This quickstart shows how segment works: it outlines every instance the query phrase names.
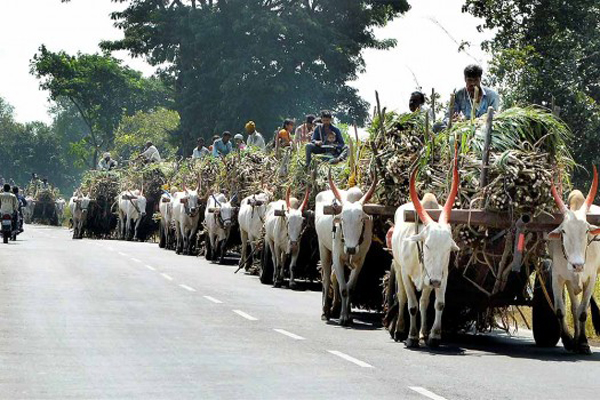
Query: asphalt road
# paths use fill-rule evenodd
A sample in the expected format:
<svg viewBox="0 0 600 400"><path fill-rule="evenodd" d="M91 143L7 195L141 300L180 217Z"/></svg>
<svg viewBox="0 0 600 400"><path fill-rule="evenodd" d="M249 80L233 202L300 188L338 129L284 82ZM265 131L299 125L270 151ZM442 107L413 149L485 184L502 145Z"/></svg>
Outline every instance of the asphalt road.
<svg viewBox="0 0 600 400"><path fill-rule="evenodd" d="M598 399L600 387L600 351L588 358L570 354L559 348L544 350L536 348L530 338L487 335L465 337L434 352L427 349L409 350L391 340L370 313L355 313L356 325L347 329L320 321L320 292L308 291L297 292L261 285L256 277L233 273L236 268L208 263L202 258L178 256L153 244L109 241L72 240L68 229L29 226L16 243L0 246L0 398L5 399L213 399L383 399Z"/></svg>

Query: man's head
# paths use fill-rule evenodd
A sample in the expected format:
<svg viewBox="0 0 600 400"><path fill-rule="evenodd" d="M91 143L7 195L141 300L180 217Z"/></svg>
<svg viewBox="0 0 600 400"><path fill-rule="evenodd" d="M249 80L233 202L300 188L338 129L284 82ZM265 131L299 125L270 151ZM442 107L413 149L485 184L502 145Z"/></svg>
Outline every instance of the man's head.
<svg viewBox="0 0 600 400"><path fill-rule="evenodd" d="M332 120L332 112L327 110L322 110L321 113L320 117L321 119L321 123L326 126L330 125Z"/></svg>
<svg viewBox="0 0 600 400"><path fill-rule="evenodd" d="M48 179L47 178L43 178L42 181L43 183L47 183L48 181Z"/></svg>
<svg viewBox="0 0 600 400"><path fill-rule="evenodd" d="M4 192L9 192L11 191L11 187L10 184L4 184L3 188Z"/></svg>
<svg viewBox="0 0 600 400"><path fill-rule="evenodd" d="M150 141L147 141L145 145L146 150L147 149L153 145L154 144Z"/></svg>
<svg viewBox="0 0 600 400"><path fill-rule="evenodd" d="M306 116L306 121L305 121L307 128L312 129L312 128L314 125L314 123L316 116L312 114L310 114Z"/></svg>
<svg viewBox="0 0 600 400"><path fill-rule="evenodd" d="M109 161L111 158L111 154L109 152L105 152L103 155L103 158L107 161Z"/></svg>
<svg viewBox="0 0 600 400"><path fill-rule="evenodd" d="M201 137L197 139L197 145L199 149L200 147L200 150L203 146L204 148L205 143L205 139Z"/></svg>
<svg viewBox="0 0 600 400"><path fill-rule="evenodd" d="M283 129L289 130L290 131L293 129L294 125L294 121L290 119L285 119L283 125Z"/></svg>
<svg viewBox="0 0 600 400"><path fill-rule="evenodd" d="M465 82L467 90L470 94L474 94L475 87L481 88L481 80L483 72L482 68L478 65L474 64L470 64L465 68L464 73Z"/></svg>
<svg viewBox="0 0 600 400"><path fill-rule="evenodd" d="M256 125L254 121L250 121L245 125L245 129L248 134L252 134L254 133L256 129Z"/></svg>
<svg viewBox="0 0 600 400"><path fill-rule="evenodd" d="M425 97L423 93L419 91L416 91L411 94L409 102L409 108L411 112L414 112L418 110L425 102Z"/></svg>
<svg viewBox="0 0 600 400"><path fill-rule="evenodd" d="M12 191L16 196L19 192L19 190L18 186L14 186L12 187Z"/></svg>
<svg viewBox="0 0 600 400"><path fill-rule="evenodd" d="M223 143L228 143L231 138L232 135L231 134L229 131L225 131L222 137Z"/></svg>

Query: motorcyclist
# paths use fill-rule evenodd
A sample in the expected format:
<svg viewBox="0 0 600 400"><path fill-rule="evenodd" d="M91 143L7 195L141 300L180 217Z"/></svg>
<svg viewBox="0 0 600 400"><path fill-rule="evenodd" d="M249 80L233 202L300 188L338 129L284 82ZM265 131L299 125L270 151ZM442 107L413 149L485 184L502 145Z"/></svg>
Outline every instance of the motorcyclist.
<svg viewBox="0 0 600 400"><path fill-rule="evenodd" d="M13 186L12 190L13 194L17 197L18 203L18 212L20 216L20 222L18 225L19 234L20 233L24 232L23 225L23 210L27 205L27 201L24 196L19 193L19 189L18 186Z"/></svg>
<svg viewBox="0 0 600 400"><path fill-rule="evenodd" d="M0 216L7 214L13 216L13 222L17 214L19 207L19 203L16 196L11 192L11 188L10 184L4 184L3 190L0 194Z"/></svg>

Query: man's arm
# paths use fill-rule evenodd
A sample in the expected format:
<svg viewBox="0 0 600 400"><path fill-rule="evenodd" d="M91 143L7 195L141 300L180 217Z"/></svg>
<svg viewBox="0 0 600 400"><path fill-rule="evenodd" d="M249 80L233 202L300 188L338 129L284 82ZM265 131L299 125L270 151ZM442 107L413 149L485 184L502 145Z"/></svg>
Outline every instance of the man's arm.
<svg viewBox="0 0 600 400"><path fill-rule="evenodd" d="M336 135L336 140L338 147L342 148L345 144L345 142L343 136L341 132L338 127L333 127L333 129Z"/></svg>
<svg viewBox="0 0 600 400"><path fill-rule="evenodd" d="M320 125L318 126L317 126L313 132L311 139L311 143L316 144L317 140L319 142L322 142L321 135L320 131L321 133L322 126Z"/></svg>
<svg viewBox="0 0 600 400"><path fill-rule="evenodd" d="M217 142L216 140L213 144L213 149L212 154L214 157L218 157L219 155L219 153L217 148L218 146L217 147Z"/></svg>

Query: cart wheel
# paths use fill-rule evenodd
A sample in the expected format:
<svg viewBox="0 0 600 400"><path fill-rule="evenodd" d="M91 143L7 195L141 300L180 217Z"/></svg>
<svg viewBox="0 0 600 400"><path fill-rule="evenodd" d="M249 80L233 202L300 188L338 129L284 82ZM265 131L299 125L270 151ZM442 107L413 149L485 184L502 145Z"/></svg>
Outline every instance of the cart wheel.
<svg viewBox="0 0 600 400"><path fill-rule="evenodd" d="M9 242L9 238L10 234L5 232L3 234L3 243L6 244Z"/></svg>
<svg viewBox="0 0 600 400"><path fill-rule="evenodd" d="M533 334L536 345L540 347L555 347L560 338L560 327L559 322L552 308L548 302L543 290L541 281L536 277L536 285L534 292L532 310L532 316ZM542 276L549 296L553 301L553 295L551 283L551 274L545 271Z"/></svg>
<svg viewBox="0 0 600 400"><path fill-rule="evenodd" d="M271 284L273 281L273 266L271 257L270 257L268 245L265 243L262 253L262 258L259 273L259 279L262 284Z"/></svg>

